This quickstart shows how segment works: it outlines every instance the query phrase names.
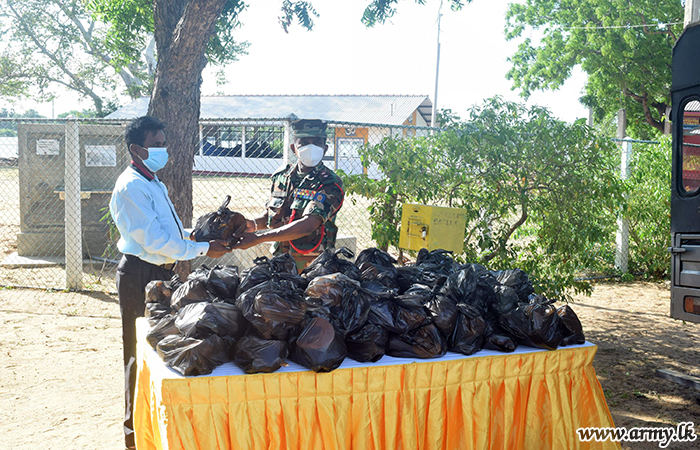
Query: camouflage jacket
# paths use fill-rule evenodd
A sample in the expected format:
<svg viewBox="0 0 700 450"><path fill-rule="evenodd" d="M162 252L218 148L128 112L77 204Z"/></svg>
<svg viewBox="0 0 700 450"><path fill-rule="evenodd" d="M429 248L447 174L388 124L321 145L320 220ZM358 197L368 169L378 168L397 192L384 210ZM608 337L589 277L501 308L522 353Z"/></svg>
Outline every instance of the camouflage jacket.
<svg viewBox="0 0 700 450"><path fill-rule="evenodd" d="M309 235L292 241L277 243L273 248L275 252L283 251L312 256L320 254L325 248L334 247L337 234L337 228L335 224L336 215L342 205L344 198L344 193L342 181L334 172L321 163L306 175L298 173L296 164L283 167L272 175L271 195L267 204L268 214L268 227L276 228L310 215L315 215L323 219L323 224Z"/></svg>

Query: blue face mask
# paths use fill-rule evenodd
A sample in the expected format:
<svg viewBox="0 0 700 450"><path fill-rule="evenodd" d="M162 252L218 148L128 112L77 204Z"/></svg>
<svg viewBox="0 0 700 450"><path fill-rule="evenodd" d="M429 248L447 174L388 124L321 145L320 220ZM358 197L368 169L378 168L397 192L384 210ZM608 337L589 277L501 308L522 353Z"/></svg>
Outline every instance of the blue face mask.
<svg viewBox="0 0 700 450"><path fill-rule="evenodd" d="M147 149L149 154L147 158L143 160L143 164L150 170L153 172L157 172L165 166L168 160L168 155L166 147L151 147Z"/></svg>

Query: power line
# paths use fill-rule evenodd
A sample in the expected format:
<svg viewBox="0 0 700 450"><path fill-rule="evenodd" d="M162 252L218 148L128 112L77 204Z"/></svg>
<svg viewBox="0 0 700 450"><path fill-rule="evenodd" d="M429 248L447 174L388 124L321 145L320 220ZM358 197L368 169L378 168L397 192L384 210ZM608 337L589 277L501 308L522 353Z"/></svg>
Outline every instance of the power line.
<svg viewBox="0 0 700 450"><path fill-rule="evenodd" d="M658 28L666 27L670 25L676 25L684 23L680 20L679 22L661 23L655 24L629 25L607 26L585 26L563 27L558 27L566 30L577 29L608 29L637 28L652 27L656 26Z"/></svg>

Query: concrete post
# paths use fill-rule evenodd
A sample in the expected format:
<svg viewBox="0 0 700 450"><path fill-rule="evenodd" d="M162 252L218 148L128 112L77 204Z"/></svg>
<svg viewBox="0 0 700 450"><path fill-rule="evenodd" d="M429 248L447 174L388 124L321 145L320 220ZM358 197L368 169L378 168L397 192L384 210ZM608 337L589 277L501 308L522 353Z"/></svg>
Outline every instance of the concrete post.
<svg viewBox="0 0 700 450"><path fill-rule="evenodd" d="M684 24L684 28L699 21L700 21L700 0L686 0L685 3Z"/></svg>
<svg viewBox="0 0 700 450"><path fill-rule="evenodd" d="M616 235L616 249L615 264L617 269L624 273L628 273L629 239L629 219L625 217L622 212L618 216L617 222L618 228ZM633 149L631 139L627 136L622 144L621 159L621 179L626 180L631 175L630 166L630 162L633 155ZM625 193L625 201L629 198Z"/></svg>
<svg viewBox="0 0 700 450"><path fill-rule="evenodd" d="M64 219L65 231L66 288L72 290L82 289L82 245L81 190L79 132L79 123L75 120L70 120L66 122L65 137L65 171L64 175L65 203Z"/></svg>

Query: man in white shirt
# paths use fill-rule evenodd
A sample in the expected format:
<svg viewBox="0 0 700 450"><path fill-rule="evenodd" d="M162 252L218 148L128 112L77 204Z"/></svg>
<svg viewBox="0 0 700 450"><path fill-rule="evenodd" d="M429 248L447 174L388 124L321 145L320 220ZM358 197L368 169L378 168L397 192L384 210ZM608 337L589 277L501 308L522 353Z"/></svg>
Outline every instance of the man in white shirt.
<svg viewBox="0 0 700 450"><path fill-rule="evenodd" d="M117 245L123 256L118 267L116 281L122 317L125 375L125 391L126 409L124 425L126 448L135 448L133 430L133 406L136 372L136 340L135 319L144 315L145 303L145 287L151 280L168 280L174 275L173 268L177 260L187 260L206 255L215 259L231 251L226 241L194 242L178 217L168 195L166 186L154 174L167 164L168 155L164 131L165 124L149 115L133 120L127 127L125 135L127 147L132 159L130 166L120 175L115 185L110 203L110 213L120 233L120 238Z"/></svg>

